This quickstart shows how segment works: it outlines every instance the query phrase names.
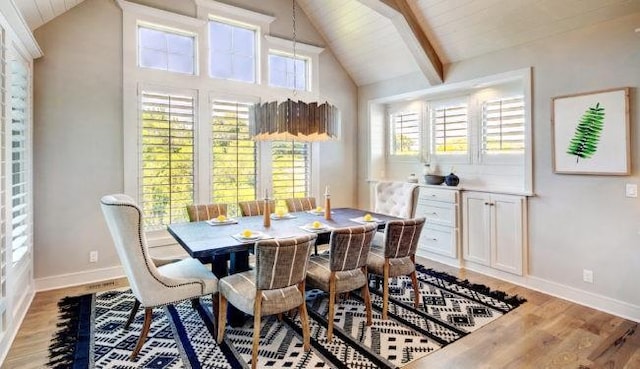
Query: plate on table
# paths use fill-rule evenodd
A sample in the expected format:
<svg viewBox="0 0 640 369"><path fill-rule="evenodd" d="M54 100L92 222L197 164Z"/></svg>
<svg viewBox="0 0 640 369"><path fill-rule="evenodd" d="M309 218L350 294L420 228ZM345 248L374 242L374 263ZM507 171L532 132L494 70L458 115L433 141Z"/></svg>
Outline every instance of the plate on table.
<svg viewBox="0 0 640 369"><path fill-rule="evenodd" d="M235 219L231 218L227 218L224 220L219 220L216 218L214 218L207 221L206 222L211 225L216 225L235 224L239 222Z"/></svg>
<svg viewBox="0 0 640 369"><path fill-rule="evenodd" d="M317 215L320 216L325 214L325 210L318 211L317 209L312 209L314 210L310 210L306 212L313 215ZM334 214L333 210L332 212L331 210L331 214Z"/></svg>
<svg viewBox="0 0 640 369"><path fill-rule="evenodd" d="M364 217L359 217L350 219L352 221L363 224L374 223L378 223L382 222L382 220L374 217L369 220L365 220Z"/></svg>
<svg viewBox="0 0 640 369"><path fill-rule="evenodd" d="M247 241L251 241L261 239L265 236L264 233L257 231L252 231L252 232L251 236L247 237L246 237L241 233L234 235L234 237L240 240Z"/></svg>
<svg viewBox="0 0 640 369"><path fill-rule="evenodd" d="M296 218L297 217L289 213L285 214L280 216L274 213L275 214L271 214L271 219L277 220L290 219Z"/></svg>
<svg viewBox="0 0 640 369"><path fill-rule="evenodd" d="M314 227L312 223L299 227L302 228L304 230L315 233L318 232L326 231L327 230L331 228L328 225L324 224L321 223L319 227Z"/></svg>

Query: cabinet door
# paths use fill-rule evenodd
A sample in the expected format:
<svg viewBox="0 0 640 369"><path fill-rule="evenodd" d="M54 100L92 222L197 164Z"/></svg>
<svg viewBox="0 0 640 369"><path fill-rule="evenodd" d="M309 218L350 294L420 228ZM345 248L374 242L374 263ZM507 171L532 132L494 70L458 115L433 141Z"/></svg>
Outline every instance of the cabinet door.
<svg viewBox="0 0 640 369"><path fill-rule="evenodd" d="M489 266L491 261L490 254L490 235L490 195L485 193L469 192L463 194L463 258L466 260Z"/></svg>
<svg viewBox="0 0 640 369"><path fill-rule="evenodd" d="M523 265L523 217L522 213L523 205L522 206L523 198L519 196L499 195L491 195L491 206L492 210L491 215L491 267L515 274L522 275Z"/></svg>

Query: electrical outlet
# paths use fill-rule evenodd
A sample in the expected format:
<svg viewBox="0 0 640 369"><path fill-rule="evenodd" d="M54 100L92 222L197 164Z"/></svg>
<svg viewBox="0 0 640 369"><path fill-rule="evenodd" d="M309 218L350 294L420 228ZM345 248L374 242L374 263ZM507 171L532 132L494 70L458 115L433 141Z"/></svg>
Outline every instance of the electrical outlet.
<svg viewBox="0 0 640 369"><path fill-rule="evenodd" d="M587 283L593 283L593 271L591 270L583 269L583 281Z"/></svg>
<svg viewBox="0 0 640 369"><path fill-rule="evenodd" d="M628 184L630 183L626 184L626 197L634 198L638 197L638 189L637 184Z"/></svg>
<svg viewBox="0 0 640 369"><path fill-rule="evenodd" d="M89 255L89 261L90 263L94 263L98 262L98 251L94 250L95 251L91 251Z"/></svg>

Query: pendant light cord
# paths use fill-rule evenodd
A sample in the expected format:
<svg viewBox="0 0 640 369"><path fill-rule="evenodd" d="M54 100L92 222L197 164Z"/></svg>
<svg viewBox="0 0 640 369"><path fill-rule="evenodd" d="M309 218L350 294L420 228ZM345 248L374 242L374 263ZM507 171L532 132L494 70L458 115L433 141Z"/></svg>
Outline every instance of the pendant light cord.
<svg viewBox="0 0 640 369"><path fill-rule="evenodd" d="M296 42L296 1L292 0L292 13L293 35L293 70L294 74L293 79L293 93L294 99L297 95L296 80L297 72L296 67L297 63Z"/></svg>

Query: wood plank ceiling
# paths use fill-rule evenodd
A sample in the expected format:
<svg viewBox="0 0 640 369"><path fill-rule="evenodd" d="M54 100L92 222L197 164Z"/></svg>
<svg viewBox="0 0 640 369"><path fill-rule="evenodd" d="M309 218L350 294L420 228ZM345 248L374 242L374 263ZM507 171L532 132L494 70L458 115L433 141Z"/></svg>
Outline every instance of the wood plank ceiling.
<svg viewBox="0 0 640 369"><path fill-rule="evenodd" d="M421 71L429 81L439 83L438 79L426 72L425 62L416 46L425 40L408 40L412 35L406 32L407 27L399 26L398 16L392 14L398 10L407 11L405 4L414 15L408 18L416 19L428 41L433 47L440 62L444 64L456 62L499 50L535 41L640 11L640 0L402 0L296 0L316 28L320 32L339 61L357 85L361 86ZM85 0L14 0L32 31ZM400 17L408 15L398 13Z"/></svg>

